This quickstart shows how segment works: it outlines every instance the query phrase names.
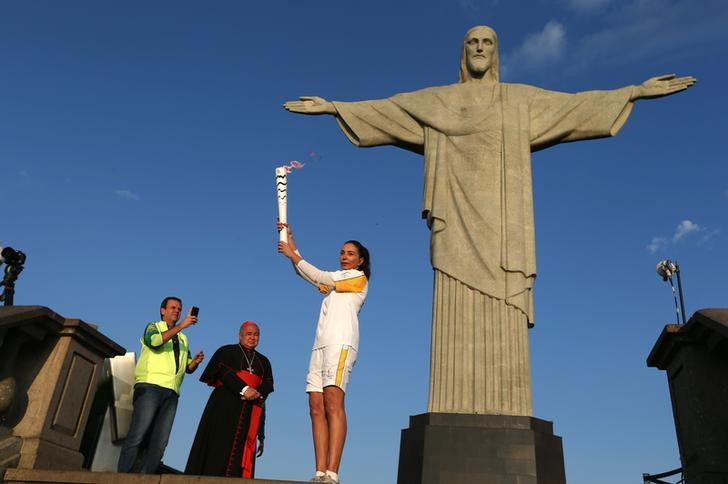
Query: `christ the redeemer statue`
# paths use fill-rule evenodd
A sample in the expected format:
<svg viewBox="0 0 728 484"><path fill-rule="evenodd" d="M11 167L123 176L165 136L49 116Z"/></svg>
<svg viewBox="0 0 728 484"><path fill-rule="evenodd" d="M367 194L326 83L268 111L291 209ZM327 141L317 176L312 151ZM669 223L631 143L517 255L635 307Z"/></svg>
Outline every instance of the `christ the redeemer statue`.
<svg viewBox="0 0 728 484"><path fill-rule="evenodd" d="M533 324L533 283L536 276L531 164L531 153L559 143L614 136L625 123L636 100L668 96L694 85L694 77L658 76L636 86L571 94L546 90L528 85L499 82L497 36L493 29L481 25L467 31L462 48L459 83L395 95L387 99L356 102L331 102L319 97L306 97L284 103L285 110L305 114L329 114L335 116L343 132L357 146L393 145L424 155L424 186L423 215L431 231L431 262L434 269L434 286L430 380L428 412L518 415L532 415L528 330Z"/></svg>

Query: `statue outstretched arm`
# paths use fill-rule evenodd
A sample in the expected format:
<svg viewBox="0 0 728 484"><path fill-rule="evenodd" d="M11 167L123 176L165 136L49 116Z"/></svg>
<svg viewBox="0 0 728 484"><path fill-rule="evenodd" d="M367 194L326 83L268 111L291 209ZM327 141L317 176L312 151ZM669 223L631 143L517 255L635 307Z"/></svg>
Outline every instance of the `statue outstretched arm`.
<svg viewBox="0 0 728 484"><path fill-rule="evenodd" d="M633 101L640 99L648 99L666 96L682 91L692 86L697 80L691 76L678 77L674 74L669 74L650 78L640 85L633 88L632 94L630 100Z"/></svg>
<svg viewBox="0 0 728 484"><path fill-rule="evenodd" d="M333 103L317 96L302 96L296 101L288 101L284 103L283 107L290 112L312 115L328 114L333 115L338 114Z"/></svg>

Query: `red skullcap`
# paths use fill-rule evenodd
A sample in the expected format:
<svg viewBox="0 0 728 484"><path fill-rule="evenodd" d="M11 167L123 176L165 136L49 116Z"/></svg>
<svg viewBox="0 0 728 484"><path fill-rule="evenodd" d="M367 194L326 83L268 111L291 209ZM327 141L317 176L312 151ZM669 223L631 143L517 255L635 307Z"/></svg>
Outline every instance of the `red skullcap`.
<svg viewBox="0 0 728 484"><path fill-rule="evenodd" d="M240 332L242 332L244 328L248 325L253 325L259 328L257 324L258 323L256 323L252 321L246 321L242 323L240 327Z"/></svg>

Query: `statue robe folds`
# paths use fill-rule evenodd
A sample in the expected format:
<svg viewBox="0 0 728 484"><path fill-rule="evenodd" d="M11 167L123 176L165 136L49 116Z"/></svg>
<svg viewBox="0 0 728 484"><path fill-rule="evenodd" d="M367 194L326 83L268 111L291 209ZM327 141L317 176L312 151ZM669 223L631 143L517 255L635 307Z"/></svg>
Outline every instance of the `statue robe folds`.
<svg viewBox="0 0 728 484"><path fill-rule="evenodd" d="M622 127L632 109L631 87L615 90L562 93L520 84L467 82L399 94L384 100L334 103L340 127L355 145L363 147L392 144L424 155L424 193L422 212L431 230L431 262L435 271L435 294L433 306L433 339L429 411L531 415L530 374L526 328L534 323L532 288L536 274L534 225L530 153L559 143L612 136ZM506 355L514 345L520 348L520 355Z"/></svg>

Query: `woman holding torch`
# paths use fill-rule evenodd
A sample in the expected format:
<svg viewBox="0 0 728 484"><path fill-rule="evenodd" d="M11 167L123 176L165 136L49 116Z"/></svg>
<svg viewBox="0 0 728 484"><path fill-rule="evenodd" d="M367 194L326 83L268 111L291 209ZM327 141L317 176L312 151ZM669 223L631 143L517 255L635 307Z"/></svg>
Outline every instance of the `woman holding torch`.
<svg viewBox="0 0 728 484"><path fill-rule="evenodd" d="M278 251L291 260L295 270L302 278L311 283L325 296L322 303L307 377L306 392L308 393L317 473L311 481L337 484L339 467L343 451L347 428L344 399L349 377L356 360L359 339L358 314L366 298L370 273L370 259L368 250L357 240L349 240L343 244L339 256L341 270L330 272L320 270L302 258L296 246L289 225L278 222L279 233L287 228L287 241L278 242Z"/></svg>

